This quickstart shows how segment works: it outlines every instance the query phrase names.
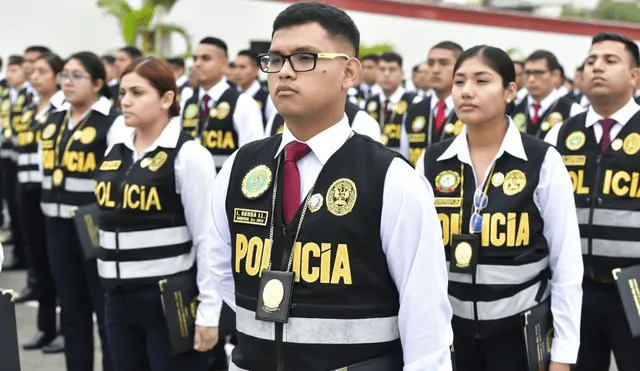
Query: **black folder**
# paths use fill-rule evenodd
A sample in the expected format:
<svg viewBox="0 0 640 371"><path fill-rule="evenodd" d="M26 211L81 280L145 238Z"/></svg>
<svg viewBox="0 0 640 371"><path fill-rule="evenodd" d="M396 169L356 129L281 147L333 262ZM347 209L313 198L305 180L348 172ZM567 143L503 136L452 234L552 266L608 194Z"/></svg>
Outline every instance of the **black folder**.
<svg viewBox="0 0 640 371"><path fill-rule="evenodd" d="M193 349L194 341L195 323L198 305L198 291L195 272L187 272L169 277L159 282L160 290L164 313L168 328L173 356Z"/></svg>
<svg viewBox="0 0 640 371"><path fill-rule="evenodd" d="M528 371L548 371L550 364L552 340L554 335L552 314L549 300L547 299L523 314L524 326L524 333L528 363Z"/></svg>
<svg viewBox="0 0 640 371"><path fill-rule="evenodd" d="M0 371L21 371L20 364L18 342L17 328L14 297L14 292L11 290L0 290Z"/></svg>
<svg viewBox="0 0 640 371"><path fill-rule="evenodd" d="M612 272L614 277L619 295L620 296L626 318L633 338L637 338L640 337L640 285L638 281L640 278L640 265L632 266L631 267L614 269Z"/></svg>
<svg viewBox="0 0 640 371"><path fill-rule="evenodd" d="M78 208L75 213L74 220L79 240L86 260L96 259L99 249L99 208L96 202Z"/></svg>

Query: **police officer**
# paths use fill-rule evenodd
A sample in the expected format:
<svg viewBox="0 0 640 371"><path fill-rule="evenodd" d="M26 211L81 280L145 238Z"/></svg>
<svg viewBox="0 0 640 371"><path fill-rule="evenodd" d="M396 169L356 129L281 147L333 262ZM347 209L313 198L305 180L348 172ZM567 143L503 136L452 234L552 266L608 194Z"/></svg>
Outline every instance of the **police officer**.
<svg viewBox="0 0 640 371"><path fill-rule="evenodd" d="M380 142L381 138L380 128L376 120L349 100L347 100L345 107L345 113L347 116L348 122L354 132L367 136L375 141ZM273 119L268 122L265 132L265 136L270 136L280 134L284 129L285 124L284 119L281 114L276 114Z"/></svg>
<svg viewBox="0 0 640 371"><path fill-rule="evenodd" d="M119 49L116 55L115 59L116 77L119 79L126 68L135 60L144 56L141 50L134 46L126 46ZM111 97L111 101L115 107L119 109L119 81L117 84L113 84L110 80L108 82L111 92L117 93Z"/></svg>
<svg viewBox="0 0 640 371"><path fill-rule="evenodd" d="M241 50L235 60L235 80L238 85L238 90L250 96L256 101L260 108L264 126L265 126L270 116L271 112L267 112L268 105L267 102L269 95L267 87L262 85L258 79L259 70L257 54L250 50Z"/></svg>
<svg viewBox="0 0 640 371"><path fill-rule="evenodd" d="M251 96L240 94L236 88L232 88L224 78L224 72L228 65L227 46L225 42L217 38L207 37L201 40L194 53L194 66L197 70L200 86L193 88L185 88L181 95L181 116L183 128L193 135L212 154L217 171L231 154L245 144L263 137L264 128L259 107Z"/></svg>
<svg viewBox="0 0 640 371"><path fill-rule="evenodd" d="M640 242L640 200L638 196L638 153L640 149L640 107L633 100L634 81L639 77L640 56L636 43L622 35L611 33L600 33L594 36L584 70L584 82L585 92L591 104L587 112L578 115L551 130L545 140L557 146L572 179L581 233L585 275L583 284L584 302L582 309L582 336L577 371L608 371L612 351L620 371L637 370L640 363L640 341L632 338L614 282L612 269L640 264L637 253Z"/></svg>
<svg viewBox="0 0 640 371"><path fill-rule="evenodd" d="M41 133L42 168L43 173L41 207L46 219L47 252L62 311L62 332L65 337L65 357L68 371L92 371L94 363L94 339L93 312L96 314L102 349L106 354L110 353L104 325L104 291L99 280L95 260L89 260L84 257L73 218L78 207L95 203L94 190L95 186L94 173L107 148L107 144L117 131L112 124L117 116L117 111L109 101L110 92L105 81L106 73L98 56L89 52L80 52L69 57L62 72L58 76L66 101L59 110L50 115ZM113 370L110 356L102 357L104 371Z"/></svg>
<svg viewBox="0 0 640 371"><path fill-rule="evenodd" d="M285 9L274 21L272 42L269 52L261 56L261 68L268 71L269 90L276 106L287 122L282 134L245 145L228 160L216 179L211 207L215 227L210 229L213 249L211 267L223 299L237 309L238 345L233 349L231 370L331 370L358 365L353 369L397 371L404 369L451 370L449 347L451 340L450 320L451 310L445 292L446 277L442 244L430 193L409 164L396 153L349 129L344 109L347 93L362 69L356 57L359 49L359 31L349 16L341 10L321 2L299 2Z"/></svg>
<svg viewBox="0 0 640 371"><path fill-rule="evenodd" d="M551 128L564 120L574 116L584 110L581 106L559 92L554 85L556 81L563 80L562 69L555 55L545 50L537 50L526 59L524 66L525 82L528 94L515 108L511 113L511 117L520 130L534 136L543 139Z"/></svg>
<svg viewBox="0 0 640 371"><path fill-rule="evenodd" d="M400 141L401 148L408 148L409 159L414 166L426 147L430 145L459 134L463 125L457 118L453 105L453 101L451 97L451 91L453 83L453 67L456 60L463 50L461 46L450 41L444 41L435 45L429 52L427 62L429 69L429 81L434 94L412 106L408 111L403 123L403 129Z"/></svg>
<svg viewBox="0 0 640 371"><path fill-rule="evenodd" d="M466 124L460 136L428 147L417 168L435 190L437 212L443 228L443 237L449 268L449 293L454 315L452 320L457 371L509 371L529 369L523 326L522 313L534 309L552 317L555 334L551 351L551 371L568 371L578 357L582 267L580 263L579 232L572 199L570 180L557 151L546 143L519 132L505 113L507 104L514 99L516 91L515 72L511 58L500 49L480 45L462 53L454 68L453 99L458 116Z"/></svg>
<svg viewBox="0 0 640 371"><path fill-rule="evenodd" d="M164 61L151 56L134 61L123 73L120 83L122 115L119 119L134 130L123 130L115 137L97 171L96 195L99 207L100 249L98 261L98 272L106 289L106 322L111 351L114 367L117 371L160 370L206 370L208 358L204 351L211 349L217 340L217 317L211 314L220 311L221 301L214 290L206 268L206 255L207 229L211 227L208 206L201 201L208 198L215 173L213 162L205 149L196 143L190 135L182 130L179 119L179 104L176 100L177 89L170 65ZM200 304L198 310L194 349L173 356L167 323L158 296L158 281L179 277L198 286Z"/></svg>

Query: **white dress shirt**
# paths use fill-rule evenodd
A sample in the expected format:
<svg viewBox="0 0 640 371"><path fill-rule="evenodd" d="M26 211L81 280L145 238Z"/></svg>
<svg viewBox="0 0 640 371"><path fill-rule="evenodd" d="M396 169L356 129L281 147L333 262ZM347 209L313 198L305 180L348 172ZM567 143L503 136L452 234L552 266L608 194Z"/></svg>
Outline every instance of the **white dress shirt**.
<svg viewBox="0 0 640 371"><path fill-rule="evenodd" d="M403 121L401 132L400 143L400 152L405 158L409 159L409 155L410 147L408 137L406 130L406 114ZM434 91L430 96L431 98L430 104L431 120L435 120L437 113L437 105L439 101ZM449 116L455 109L452 96L451 95L444 99L445 105L445 118L448 118Z"/></svg>
<svg viewBox="0 0 640 371"><path fill-rule="evenodd" d="M554 362L571 364L576 363L580 341L583 269L581 243L571 180L560 155L555 148L549 148L545 156L540 172L538 184L534 192L534 201L544 222L543 234L549 245L549 264L552 272L551 287L551 308L553 316L554 334L551 353L551 358ZM493 165L505 152L524 161L528 161L522 142L521 134L509 117L509 126L500 148L488 169L486 174L476 174L470 157L467 139L466 125L462 131L438 160L457 156L458 160L471 167L477 184L478 175L482 176L482 186L487 180L488 174ZM428 182L424 175L424 152L416 166L417 172L422 175L423 181Z"/></svg>
<svg viewBox="0 0 640 371"><path fill-rule="evenodd" d="M176 84L178 88L179 88L185 84L188 83L188 76L186 75L180 75L176 80Z"/></svg>
<svg viewBox="0 0 640 371"><path fill-rule="evenodd" d="M29 83L30 82L26 82L18 88L17 89L13 88L10 88L10 94L9 92L10 101L12 106L15 105L20 92L24 89L26 89L26 93L29 94L33 94L34 91Z"/></svg>
<svg viewBox="0 0 640 371"><path fill-rule="evenodd" d="M616 138L626 123L640 110L640 106L631 98L628 103L610 117L616 121L612 127L610 133L610 137L612 141ZM603 131L601 124L598 122L605 118L596 113L592 106L589 106L586 116L586 122L585 124L587 128L593 126L594 134L598 143L600 143L602 137ZM555 146L557 145L558 136L562 123L554 126L548 133L545 138L545 141Z"/></svg>
<svg viewBox="0 0 640 371"><path fill-rule="evenodd" d="M240 90L243 88L239 85L238 84L238 88L240 92L248 95L253 98L253 97L258 91L262 89L262 86L258 80L256 80L244 91Z"/></svg>
<svg viewBox="0 0 640 371"><path fill-rule="evenodd" d="M517 91L516 96L514 100L514 102L516 105L521 104L519 103L529 95L528 91L526 88L522 88Z"/></svg>
<svg viewBox="0 0 640 371"><path fill-rule="evenodd" d="M549 95L540 102L541 107L539 111L539 116L542 117L547 111L549 109L554 106L558 99L562 98L564 95L561 94L559 90L553 90ZM577 103L572 103L569 116L572 117L586 110ZM535 115L535 110L532 105L537 102L529 95L528 100L529 117L533 118Z"/></svg>
<svg viewBox="0 0 640 371"><path fill-rule="evenodd" d="M211 214L207 203L201 201L210 199L211 187L215 180L216 171L212 158L207 150L195 141L191 140L182 145L174 161L176 192L180 195L185 214L186 223L196 250L197 278L200 304L197 311L196 324L200 326L217 327L222 304L222 300L215 290L215 286L212 276L207 268L208 257L209 235L208 229L212 226ZM109 153L115 144L122 143L133 152L132 158L134 162L160 147L169 148L175 148L182 129L180 118L173 118L163 130L154 143L139 154L134 145L135 129L121 130L106 151L105 156ZM124 116L119 116L113 124L120 126L124 125Z"/></svg>
<svg viewBox="0 0 640 371"><path fill-rule="evenodd" d="M238 135L238 148L249 142L264 138L263 132L262 115L259 107L255 100L251 96L244 94L240 94L237 101L233 117L234 128ZM201 87L199 90L199 97L198 101L201 102L206 93L211 99L209 103L209 109L213 108L219 101L223 93L230 88L229 84L223 79L207 91ZM189 87L185 87L181 94L181 117L186 103L193 95L193 89Z"/></svg>
<svg viewBox="0 0 640 371"><path fill-rule="evenodd" d="M400 159L394 159L386 173L383 197L380 237L391 275L398 289L400 297L399 326L404 355L404 371L451 371L451 359L449 347L452 342L451 318L452 312L447 296L447 276L440 224L435 211L433 193L407 163ZM235 309L234 284L230 262L232 253L231 240L225 205L230 174L235 157L235 153L224 165L217 177L212 195L211 210L215 225L209 229L213 244L210 256L211 260L210 270L214 273L219 286L218 292L231 307ZM305 143L312 149L309 154L297 162L300 173L301 189L300 203L304 199L327 161L346 141L353 134L345 116L339 123L318 134ZM285 125L277 156L289 142L297 140Z"/></svg>

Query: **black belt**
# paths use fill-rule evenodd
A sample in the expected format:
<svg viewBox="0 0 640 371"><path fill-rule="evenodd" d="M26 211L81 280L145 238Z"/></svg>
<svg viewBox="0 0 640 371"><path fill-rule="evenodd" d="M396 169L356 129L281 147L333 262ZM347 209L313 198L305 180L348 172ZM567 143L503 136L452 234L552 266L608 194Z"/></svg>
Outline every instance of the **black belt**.
<svg viewBox="0 0 640 371"><path fill-rule="evenodd" d="M398 352L388 355L376 358L366 361L334 370L335 371L402 371L403 367L403 357L402 352Z"/></svg>

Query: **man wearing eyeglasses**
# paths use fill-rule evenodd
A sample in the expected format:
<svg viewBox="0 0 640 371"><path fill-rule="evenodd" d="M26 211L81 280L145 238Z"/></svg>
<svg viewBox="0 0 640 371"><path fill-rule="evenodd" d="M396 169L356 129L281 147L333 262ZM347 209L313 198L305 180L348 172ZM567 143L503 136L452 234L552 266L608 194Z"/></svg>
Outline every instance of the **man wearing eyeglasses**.
<svg viewBox="0 0 640 371"><path fill-rule="evenodd" d="M343 369L378 371L420 370L451 371L449 346L452 341L450 322L452 314L446 291L447 278L440 229L430 190L401 156L351 129L345 111L348 90L355 84L362 69L356 55L359 48L359 31L350 17L342 10L320 2L299 2L285 9L274 21L270 52L260 57L261 68L268 73L268 84L273 102L286 123L282 133L244 146L225 163L215 182L211 208L214 227L210 229L212 248L210 266L222 298L237 311L238 344L233 351L230 370L280 371L285 370L321 371Z"/></svg>
<svg viewBox="0 0 640 371"><path fill-rule="evenodd" d="M183 129L191 133L212 155L218 172L223 164L233 152L247 143L264 137L264 127L260 108L254 99L250 96L239 92L235 86L232 88L224 75L229 63L226 44L223 40L212 37L205 37L200 41L194 53L194 66L200 86L185 88L181 94L181 116Z"/></svg>
<svg viewBox="0 0 640 371"><path fill-rule="evenodd" d="M563 78L560 65L556 57L550 52L543 50L538 50L531 54L526 60L524 64L525 86L529 94L515 108L511 115L514 122L520 131L525 132L536 137L543 139L551 128L565 120L576 115L584 110L581 106L559 92L555 87L554 82Z"/></svg>

